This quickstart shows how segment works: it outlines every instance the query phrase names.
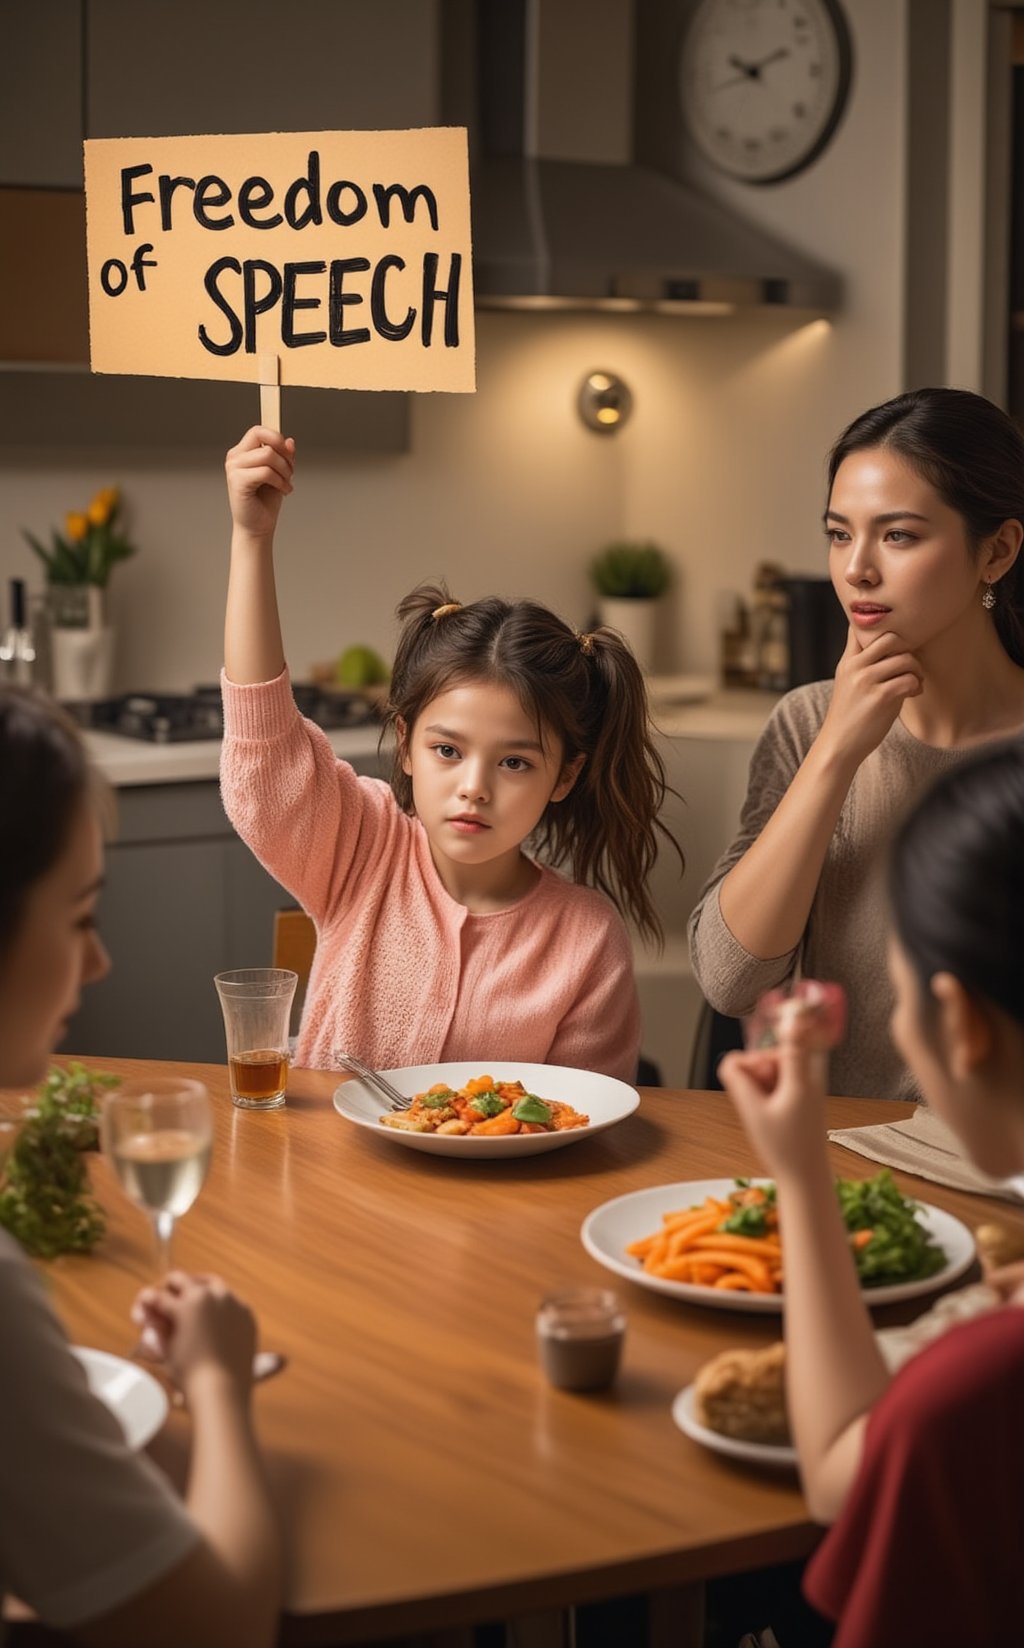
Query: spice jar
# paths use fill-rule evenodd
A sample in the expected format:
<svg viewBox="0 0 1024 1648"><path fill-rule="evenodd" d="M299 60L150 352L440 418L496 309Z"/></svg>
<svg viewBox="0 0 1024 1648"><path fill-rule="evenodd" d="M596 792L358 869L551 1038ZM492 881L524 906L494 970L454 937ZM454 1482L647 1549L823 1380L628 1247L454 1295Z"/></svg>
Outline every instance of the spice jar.
<svg viewBox="0 0 1024 1648"><path fill-rule="evenodd" d="M625 1333L626 1317L615 1293L607 1289L587 1287L554 1293L542 1299L536 1315L536 1328L541 1366L550 1382L562 1390L581 1391L605 1388L613 1382L619 1367Z"/></svg>

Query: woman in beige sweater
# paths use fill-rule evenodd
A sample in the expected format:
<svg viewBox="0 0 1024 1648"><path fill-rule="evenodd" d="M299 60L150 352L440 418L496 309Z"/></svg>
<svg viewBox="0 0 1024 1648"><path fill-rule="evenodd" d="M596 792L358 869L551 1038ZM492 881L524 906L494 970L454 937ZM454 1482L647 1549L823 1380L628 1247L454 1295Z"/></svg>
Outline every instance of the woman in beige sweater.
<svg viewBox="0 0 1024 1648"><path fill-rule="evenodd" d="M831 1086L838 1093L894 1098L918 1097L915 1083L888 1040L891 993L885 967L885 907L881 879L886 849L902 816L932 780L983 742L1024 735L1024 441L1008 417L987 400L965 391L937 388L909 392L863 414L843 433L830 454L825 528L832 581L849 620L849 637L834 679L798 688L781 699L755 748L739 832L706 884L690 922L692 964L706 999L721 1013L739 1017L751 1011L760 992L800 973L842 982L850 1002L850 1035L832 1059Z"/></svg>

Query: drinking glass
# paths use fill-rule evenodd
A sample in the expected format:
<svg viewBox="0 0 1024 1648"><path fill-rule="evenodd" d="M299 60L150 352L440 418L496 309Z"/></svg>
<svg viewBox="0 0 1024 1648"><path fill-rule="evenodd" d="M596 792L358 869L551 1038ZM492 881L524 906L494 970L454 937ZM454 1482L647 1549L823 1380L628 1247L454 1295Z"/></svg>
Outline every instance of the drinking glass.
<svg viewBox="0 0 1024 1648"><path fill-rule="evenodd" d="M626 1327L626 1316L615 1293L605 1288L581 1287L547 1295L541 1301L536 1317L536 1329L541 1366L552 1384L559 1388L572 1391L586 1391L606 1388L614 1381L620 1363Z"/></svg>
<svg viewBox="0 0 1024 1648"><path fill-rule="evenodd" d="M158 1077L148 1080L128 1081L104 1099L100 1125L103 1150L129 1199L150 1216L154 1230L160 1275L170 1269L174 1221L190 1208L206 1179L212 1144L212 1116L208 1092L202 1083L185 1077Z"/></svg>
<svg viewBox="0 0 1024 1648"><path fill-rule="evenodd" d="M273 1109L284 1105L289 1064L289 1033L291 1009L299 976L294 971L278 968L246 968L222 972L214 976L225 1025L232 1099L235 1104L246 1109Z"/></svg>

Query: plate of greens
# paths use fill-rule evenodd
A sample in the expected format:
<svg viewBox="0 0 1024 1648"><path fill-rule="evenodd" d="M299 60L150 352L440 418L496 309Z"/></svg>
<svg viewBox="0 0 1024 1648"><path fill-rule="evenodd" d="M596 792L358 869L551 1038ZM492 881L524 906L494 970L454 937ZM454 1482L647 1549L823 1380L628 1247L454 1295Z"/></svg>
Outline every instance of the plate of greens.
<svg viewBox="0 0 1024 1648"><path fill-rule="evenodd" d="M768 1180L720 1179L678 1182L637 1191L603 1203L589 1214L580 1229L583 1246L599 1264L632 1282L689 1303L754 1313L779 1313L783 1305L784 1246L778 1231L774 1185ZM868 1305L889 1304L939 1290L963 1274L975 1259L975 1243L969 1228L944 1210L902 1195L887 1168L865 1180L836 1180L837 1193L851 1239L851 1250ZM711 1274L710 1257L730 1257L740 1269L720 1272L713 1281L681 1279ZM660 1257L651 1251L660 1237L687 1230L684 1240L667 1247L683 1248ZM706 1270L688 1266L686 1242L692 1242L698 1261ZM742 1239L719 1244L718 1233Z"/></svg>

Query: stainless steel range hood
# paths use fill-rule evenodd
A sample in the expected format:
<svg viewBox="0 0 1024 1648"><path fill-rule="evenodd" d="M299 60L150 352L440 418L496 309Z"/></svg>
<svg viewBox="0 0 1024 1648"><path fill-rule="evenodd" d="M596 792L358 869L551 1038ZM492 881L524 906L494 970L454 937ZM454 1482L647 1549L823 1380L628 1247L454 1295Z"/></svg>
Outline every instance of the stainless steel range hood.
<svg viewBox="0 0 1024 1648"><path fill-rule="evenodd" d="M552 17L564 32L574 13L567 0L445 0L441 98L445 119L469 126L473 205L474 281L477 302L485 307L642 309L684 313L729 313L742 308L800 309L822 314L839 307L840 277L771 238L723 206L663 172L633 164L554 156L545 135L544 107L564 112L571 102L595 94L581 66L588 56L584 38L575 61L571 42L548 52ZM575 7L576 26L594 29L601 6ZM619 63L619 75L630 72L629 60Z"/></svg>

